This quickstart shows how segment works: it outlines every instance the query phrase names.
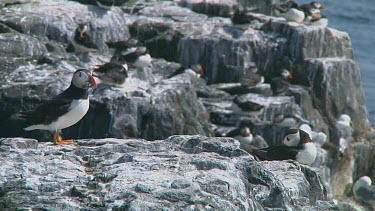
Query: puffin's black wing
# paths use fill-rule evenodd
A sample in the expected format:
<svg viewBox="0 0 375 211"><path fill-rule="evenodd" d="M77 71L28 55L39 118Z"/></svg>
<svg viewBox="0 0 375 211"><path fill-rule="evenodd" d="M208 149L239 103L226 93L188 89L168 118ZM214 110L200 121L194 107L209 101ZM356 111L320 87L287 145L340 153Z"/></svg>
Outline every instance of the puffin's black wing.
<svg viewBox="0 0 375 211"><path fill-rule="evenodd" d="M130 63L134 63L138 58L146 53L147 53L147 48L143 47L138 47L134 49L132 49L130 50L125 52L121 52L119 57L119 61L124 61Z"/></svg>
<svg viewBox="0 0 375 211"><path fill-rule="evenodd" d="M174 72L168 76L167 77L168 79L180 74L184 73L184 72L186 69L186 67L182 66Z"/></svg>
<svg viewBox="0 0 375 211"><path fill-rule="evenodd" d="M26 125L29 126L37 124L48 124L56 120L61 116L68 112L72 101L71 99L64 98L57 96L57 97L49 100L41 104L33 110L22 112L20 113L18 117L25 120L26 121Z"/></svg>
<svg viewBox="0 0 375 211"><path fill-rule="evenodd" d="M234 137L240 135L241 135L241 129L239 128L237 128L232 130L225 135L228 137Z"/></svg>
<svg viewBox="0 0 375 211"><path fill-rule="evenodd" d="M249 100L242 96L236 96L233 101L233 102L237 104L237 106L246 111L257 111L261 110L264 106L254 102L249 101Z"/></svg>
<svg viewBox="0 0 375 211"><path fill-rule="evenodd" d="M79 30L77 29L75 32L75 34L74 39L76 43L86 47L86 48L97 49L98 49L98 47L94 42L90 35L87 33L83 34L85 35L81 37L80 34Z"/></svg>
<svg viewBox="0 0 375 211"><path fill-rule="evenodd" d="M240 82L242 86L254 86L258 84L262 79L262 76L256 73L251 73L253 72L249 73L241 77L239 82Z"/></svg>
<svg viewBox="0 0 375 211"><path fill-rule="evenodd" d="M279 145L277 146L272 146L267 148L261 149L254 149L253 148L252 153L258 157L262 160L282 160L295 159L297 154L298 154L298 149L294 147L290 147L283 145Z"/></svg>
<svg viewBox="0 0 375 211"><path fill-rule="evenodd" d="M278 95L285 92L289 89L289 82L285 79L281 77L276 77L271 80L271 89L274 95Z"/></svg>

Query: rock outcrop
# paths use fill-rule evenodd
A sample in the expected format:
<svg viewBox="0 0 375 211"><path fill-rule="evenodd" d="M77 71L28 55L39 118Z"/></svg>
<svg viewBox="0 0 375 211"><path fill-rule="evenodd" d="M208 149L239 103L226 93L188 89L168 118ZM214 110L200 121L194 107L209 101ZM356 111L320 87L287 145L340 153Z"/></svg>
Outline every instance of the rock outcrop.
<svg viewBox="0 0 375 211"><path fill-rule="evenodd" d="M296 163L280 162L258 162L250 155L239 148L239 142L230 138L209 138L201 136L173 136L165 140L157 141L148 141L137 139L76 140L74 144L67 146L56 146L51 143L40 143L33 139L0 139L1 162L0 169L0 209L10 209L79 210L83 209L100 210L147 210L152 209L175 210L181 209L202 210L267 210L276 209L337 210L337 206L327 200L326 192L318 172L313 169Z"/></svg>
<svg viewBox="0 0 375 211"><path fill-rule="evenodd" d="M373 149L368 144L356 145L345 153L344 159L337 162L338 169L332 169L332 154L319 147L319 155L313 169L291 162L259 162L239 148L238 142L228 138L207 138L203 136L223 136L233 129L244 124L250 127L254 135L262 135L269 145L279 144L286 128L271 123L277 114L297 115L299 123L309 123L315 131L325 132L329 136L331 127L340 114L345 113L351 115L358 137L369 127L358 67L354 60L349 34L329 28L306 26L270 16L273 4L281 2L277 0L259 1L201 1L181 0L174 2L140 2L106 10L98 7L92 1L32 0L0 3L0 120L0 137L24 137L28 139L0 139L0 154L3 160L0 173L0 208L71 209L107 209L118 210L129 209L142 210L152 208L185 209L266 210L282 209L333 210L338 209L330 200L348 194L351 181L365 174L374 178L372 157ZM125 40L132 36L138 38L149 50L154 62L147 68L130 68L125 86L120 88L101 85L90 94L90 110L78 124L63 130L64 138L80 139L73 146L59 147L35 141L51 141L51 134L47 131L26 132L7 119L17 112L31 109L46 99L56 95L67 87L72 73L79 68L91 69L108 61L113 53L104 42ZM87 22L98 50L89 54L77 55L70 51L70 40L79 22ZM283 68L289 69L294 76L286 96L272 96L268 82ZM265 107L261 114L250 115L233 110L233 99L239 96L249 103L258 103ZM200 63L206 72L201 80L184 73L171 78L167 77L182 65L187 65ZM264 76L266 84L254 87L247 87L239 83L241 77L250 72L257 72ZM242 24L233 24L229 17L237 9L245 10ZM357 206L347 202L340 204L340 208L350 209ZM342 178L334 183L330 176L343 173ZM172 136L172 135L198 135L202 136ZM371 141L372 136L362 143Z"/></svg>

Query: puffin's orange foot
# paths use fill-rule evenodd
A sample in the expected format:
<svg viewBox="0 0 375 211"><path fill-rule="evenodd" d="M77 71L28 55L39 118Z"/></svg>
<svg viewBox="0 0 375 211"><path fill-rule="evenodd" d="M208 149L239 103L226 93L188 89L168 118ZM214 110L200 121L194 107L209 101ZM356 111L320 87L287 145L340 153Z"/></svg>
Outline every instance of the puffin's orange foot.
<svg viewBox="0 0 375 211"><path fill-rule="evenodd" d="M73 142L75 140L71 139L67 139L69 140L59 140L54 143L57 145L67 145Z"/></svg>

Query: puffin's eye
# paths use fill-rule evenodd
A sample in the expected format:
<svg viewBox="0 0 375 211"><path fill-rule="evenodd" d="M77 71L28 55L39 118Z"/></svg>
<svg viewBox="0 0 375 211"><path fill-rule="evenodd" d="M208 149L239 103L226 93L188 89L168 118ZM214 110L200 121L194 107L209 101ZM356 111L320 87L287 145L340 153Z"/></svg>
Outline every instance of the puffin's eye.
<svg viewBox="0 0 375 211"><path fill-rule="evenodd" d="M83 72L80 72L79 77L81 77L82 73Z"/></svg>

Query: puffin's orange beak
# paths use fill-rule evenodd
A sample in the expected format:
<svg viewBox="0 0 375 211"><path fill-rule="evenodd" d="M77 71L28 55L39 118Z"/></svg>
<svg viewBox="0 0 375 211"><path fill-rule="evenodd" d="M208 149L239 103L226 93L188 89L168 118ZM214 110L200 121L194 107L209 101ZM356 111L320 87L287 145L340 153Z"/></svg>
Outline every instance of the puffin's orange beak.
<svg viewBox="0 0 375 211"><path fill-rule="evenodd" d="M97 84L94 78L91 74L89 74L90 78L91 88L93 88L93 89L97 88Z"/></svg>
<svg viewBox="0 0 375 211"><path fill-rule="evenodd" d="M80 31L80 38L84 38L85 34L84 35L85 32L84 31Z"/></svg>
<svg viewBox="0 0 375 211"><path fill-rule="evenodd" d="M287 78L288 79L292 79L293 78L292 74L289 74Z"/></svg>
<svg viewBox="0 0 375 211"><path fill-rule="evenodd" d="M204 77L204 70L201 66L200 71L200 76L201 78Z"/></svg>

